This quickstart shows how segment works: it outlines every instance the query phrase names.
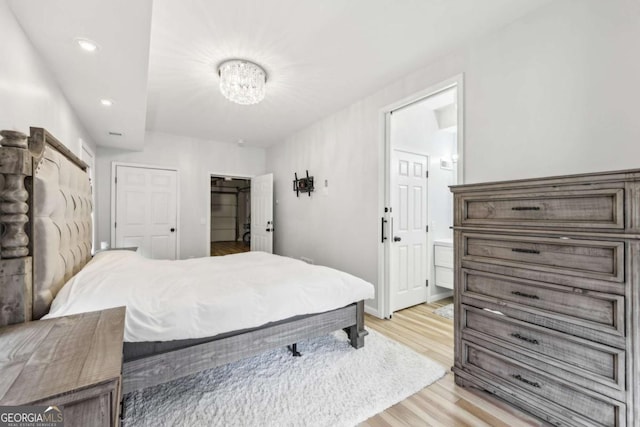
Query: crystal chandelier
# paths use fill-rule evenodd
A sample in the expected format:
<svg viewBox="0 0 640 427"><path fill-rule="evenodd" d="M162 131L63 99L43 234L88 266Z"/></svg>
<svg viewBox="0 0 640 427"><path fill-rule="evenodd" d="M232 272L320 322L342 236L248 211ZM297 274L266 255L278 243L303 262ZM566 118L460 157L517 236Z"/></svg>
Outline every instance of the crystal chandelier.
<svg viewBox="0 0 640 427"><path fill-rule="evenodd" d="M238 104L245 105L257 104L264 99L265 93L266 73L263 68L254 63L244 60L233 59L223 62L219 67L218 71L220 78L220 89L223 95L229 100Z"/></svg>

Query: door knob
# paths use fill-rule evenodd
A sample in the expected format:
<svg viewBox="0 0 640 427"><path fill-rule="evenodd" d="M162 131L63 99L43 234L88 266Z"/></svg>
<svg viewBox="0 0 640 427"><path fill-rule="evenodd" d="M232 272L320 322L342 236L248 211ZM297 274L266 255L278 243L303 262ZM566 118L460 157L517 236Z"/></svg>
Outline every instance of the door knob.
<svg viewBox="0 0 640 427"><path fill-rule="evenodd" d="M395 241L393 242L397 242L401 241L401 238L396 236L395 236L393 240Z"/></svg>
<svg viewBox="0 0 640 427"><path fill-rule="evenodd" d="M175 232L175 228L171 228L170 231L170 232L174 233L172 232Z"/></svg>

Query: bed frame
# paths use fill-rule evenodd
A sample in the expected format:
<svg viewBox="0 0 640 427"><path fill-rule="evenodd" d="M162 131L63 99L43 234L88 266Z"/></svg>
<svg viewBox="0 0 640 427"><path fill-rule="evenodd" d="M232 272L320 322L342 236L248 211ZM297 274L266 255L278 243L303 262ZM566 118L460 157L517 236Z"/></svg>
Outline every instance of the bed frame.
<svg viewBox="0 0 640 427"><path fill-rule="evenodd" d="M91 188L86 164L43 128L30 128L30 136L14 131L1 131L0 150L0 225L2 232L0 239L0 326L39 319L47 313L54 298L63 285L91 259L92 235L91 217L92 207ZM327 334L340 329L346 332L353 348L362 348L367 332L364 328L364 300L342 308L318 314L294 317L253 329L234 332L191 342L184 341L184 346L156 352L139 357L125 358L123 368L123 393L163 383L210 368L258 354L267 350L294 344L301 340ZM142 343L149 345L160 343Z"/></svg>

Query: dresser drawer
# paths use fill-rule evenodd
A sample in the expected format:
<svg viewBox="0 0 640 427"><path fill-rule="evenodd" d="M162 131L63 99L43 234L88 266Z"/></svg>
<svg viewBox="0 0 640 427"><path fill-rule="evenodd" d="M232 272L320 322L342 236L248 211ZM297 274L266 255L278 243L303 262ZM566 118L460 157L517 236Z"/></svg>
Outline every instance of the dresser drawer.
<svg viewBox="0 0 640 427"><path fill-rule="evenodd" d="M464 339L468 335L488 336L500 340L501 344L513 349L524 349L542 356L558 366L564 366L567 370L579 373L582 377L594 379L601 383L619 390L624 390L625 356L625 351L543 328L503 316L498 315L479 309L462 305L462 334Z"/></svg>
<svg viewBox="0 0 640 427"><path fill-rule="evenodd" d="M583 240L573 239L527 237L472 233L462 233L462 262L473 261L519 267L546 272L618 282L624 282L624 243L620 242Z"/></svg>
<svg viewBox="0 0 640 427"><path fill-rule="evenodd" d="M461 212L460 225L466 226L489 225L493 226L563 228L624 229L624 190L620 188L596 189L559 192L555 191L534 191L524 193L495 195L496 194L468 195L460 196Z"/></svg>
<svg viewBox="0 0 640 427"><path fill-rule="evenodd" d="M571 425L612 426L624 425L625 413L625 405L615 400L575 388L556 379L530 368L526 365L509 359L491 351L464 341L462 341L464 358L462 364L463 369L472 373L477 372L482 376L487 373L502 380L513 389L512 395L519 396L523 395L525 401L527 393L549 401L549 406L558 406L566 408L567 412L563 411L562 416L576 421Z"/></svg>
<svg viewBox="0 0 640 427"><path fill-rule="evenodd" d="M508 302L512 307L528 308L528 312L552 317L564 321L621 337L625 335L624 326L624 297L616 295L585 290L578 290L574 288L533 281L466 269L462 269L461 280L462 296L492 301L502 305Z"/></svg>

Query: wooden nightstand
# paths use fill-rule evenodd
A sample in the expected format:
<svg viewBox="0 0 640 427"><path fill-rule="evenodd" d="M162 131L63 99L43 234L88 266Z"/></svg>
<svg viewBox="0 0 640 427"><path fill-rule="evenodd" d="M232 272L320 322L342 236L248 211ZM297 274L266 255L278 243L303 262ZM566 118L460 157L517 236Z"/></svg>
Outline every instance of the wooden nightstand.
<svg viewBox="0 0 640 427"><path fill-rule="evenodd" d="M119 404L121 397L121 378L125 307L111 309L51 319L34 321L0 328L0 405L39 405L64 406L64 427L79 426L86 427L119 426Z"/></svg>

